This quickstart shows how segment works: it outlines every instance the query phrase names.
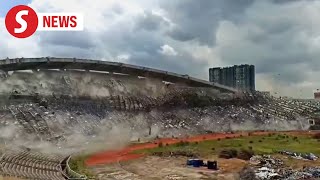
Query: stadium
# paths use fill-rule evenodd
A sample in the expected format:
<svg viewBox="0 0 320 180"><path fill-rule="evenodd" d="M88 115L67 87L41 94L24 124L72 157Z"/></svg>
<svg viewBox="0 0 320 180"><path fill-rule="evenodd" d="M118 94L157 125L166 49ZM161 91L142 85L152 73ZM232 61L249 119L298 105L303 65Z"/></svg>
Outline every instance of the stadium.
<svg viewBox="0 0 320 180"><path fill-rule="evenodd" d="M86 159L89 163L94 163L94 154L99 157L99 152L125 147L132 143L151 142L156 139L169 138L184 138L197 135L222 134L245 132L306 131L320 129L320 102L311 100L295 99L276 97L259 91L251 92L243 92L223 85L202 80L188 76L156 69L114 62L84 59L43 57L44 58L29 58L5 59L0 61L1 79L0 94L1 98L0 123L0 140L0 177L11 179L48 179L52 180L75 179L90 179L86 173L78 172L70 162L74 156L81 154L89 154L93 156ZM102 164L109 159L95 158ZM126 179L135 179L131 176Z"/></svg>

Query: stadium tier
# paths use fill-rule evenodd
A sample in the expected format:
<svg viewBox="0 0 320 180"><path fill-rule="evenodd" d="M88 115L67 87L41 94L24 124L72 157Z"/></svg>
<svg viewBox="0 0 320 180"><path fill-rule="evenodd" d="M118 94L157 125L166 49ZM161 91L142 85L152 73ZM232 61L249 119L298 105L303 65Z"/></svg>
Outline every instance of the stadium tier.
<svg viewBox="0 0 320 180"><path fill-rule="evenodd" d="M72 174L69 172L74 172L68 167L68 171L62 168L63 164L63 158L58 156L54 156L46 154L42 154L38 152L34 152L29 149L25 150L14 150L10 149L12 150L6 152L1 156L0 163L1 175L5 177L15 177L23 179L52 180L78 179L86 179L86 177L78 174Z"/></svg>

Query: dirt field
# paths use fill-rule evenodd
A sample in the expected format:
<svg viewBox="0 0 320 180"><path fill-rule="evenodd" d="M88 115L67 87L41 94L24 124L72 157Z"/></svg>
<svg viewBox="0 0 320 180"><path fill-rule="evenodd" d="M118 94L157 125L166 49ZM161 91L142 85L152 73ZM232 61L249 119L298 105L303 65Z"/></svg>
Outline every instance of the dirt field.
<svg viewBox="0 0 320 180"><path fill-rule="evenodd" d="M228 160L222 159L218 159L219 166L220 170L216 171L209 170L205 168L197 168L187 167L185 164L186 158L180 157L176 158L170 157L165 158L161 157L149 156L148 157L144 157L138 160L111 164L107 166L98 166L92 168L94 173L98 175L99 180L154 180L192 180L196 179L205 180L211 180L215 179L220 180L230 180L237 179L238 175L237 174L246 163L245 161L237 159Z"/></svg>

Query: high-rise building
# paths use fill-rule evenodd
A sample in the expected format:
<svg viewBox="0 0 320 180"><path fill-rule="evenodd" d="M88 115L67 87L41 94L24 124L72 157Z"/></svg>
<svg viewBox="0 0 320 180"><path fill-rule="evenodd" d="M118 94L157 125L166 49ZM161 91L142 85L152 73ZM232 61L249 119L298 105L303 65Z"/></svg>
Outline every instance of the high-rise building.
<svg viewBox="0 0 320 180"><path fill-rule="evenodd" d="M214 82L231 87L247 91L254 91L255 89L255 67L252 65L244 64L246 65L237 65L230 67L226 67L220 68L222 67L210 68L209 71L209 80L210 82Z"/></svg>
<svg viewBox="0 0 320 180"><path fill-rule="evenodd" d="M318 92L314 92L314 99L319 100L320 100L320 91L316 91Z"/></svg>

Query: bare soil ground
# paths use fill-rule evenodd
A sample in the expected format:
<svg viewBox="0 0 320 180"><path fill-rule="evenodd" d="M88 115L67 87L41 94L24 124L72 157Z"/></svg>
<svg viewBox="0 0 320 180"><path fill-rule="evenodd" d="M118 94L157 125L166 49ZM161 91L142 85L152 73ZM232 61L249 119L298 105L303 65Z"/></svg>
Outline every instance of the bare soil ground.
<svg viewBox="0 0 320 180"><path fill-rule="evenodd" d="M110 164L106 166L102 166L92 167L92 171L96 174L99 180L181 180L192 180L196 179L205 180L230 180L237 179L238 175L237 172L239 172L246 163L245 161L237 159L218 159L219 169L218 171L209 170L205 168L195 168L186 166L186 157L165 157L147 156L134 161L129 161L120 163L116 163Z"/></svg>

